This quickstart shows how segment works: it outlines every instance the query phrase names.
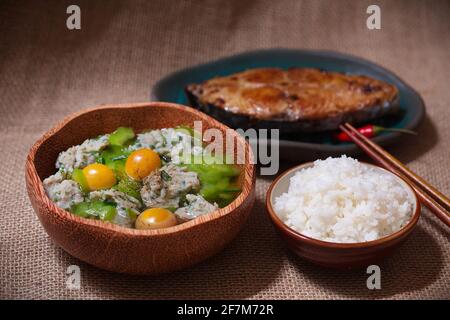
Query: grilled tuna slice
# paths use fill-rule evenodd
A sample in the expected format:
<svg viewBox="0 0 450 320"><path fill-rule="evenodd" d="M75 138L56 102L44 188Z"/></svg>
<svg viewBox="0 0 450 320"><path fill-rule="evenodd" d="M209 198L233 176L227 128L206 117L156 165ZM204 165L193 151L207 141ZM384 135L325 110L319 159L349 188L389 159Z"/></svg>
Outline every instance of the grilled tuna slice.
<svg viewBox="0 0 450 320"><path fill-rule="evenodd" d="M387 83L366 76L354 75L323 71L317 69L293 68L286 70L274 68L261 68L249 70L224 77L213 78L200 84L191 84L186 87L186 93L192 105L234 128L278 128L283 132L335 130L341 124L347 121L356 125L398 110L398 91L396 87Z"/></svg>

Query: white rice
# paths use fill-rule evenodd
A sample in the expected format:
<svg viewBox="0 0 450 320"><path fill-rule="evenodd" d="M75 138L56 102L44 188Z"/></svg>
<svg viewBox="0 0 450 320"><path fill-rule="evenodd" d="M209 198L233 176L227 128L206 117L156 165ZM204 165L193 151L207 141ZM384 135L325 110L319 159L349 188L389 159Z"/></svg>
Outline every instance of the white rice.
<svg viewBox="0 0 450 320"><path fill-rule="evenodd" d="M299 171L291 178L288 191L275 199L274 209L277 214L286 225L304 235L317 239L330 242L345 243L365 242L378 239L398 231L409 221L412 215L414 198L399 181L396 177L379 169L361 164L357 160L344 156L341 157L315 161L314 166Z"/></svg>

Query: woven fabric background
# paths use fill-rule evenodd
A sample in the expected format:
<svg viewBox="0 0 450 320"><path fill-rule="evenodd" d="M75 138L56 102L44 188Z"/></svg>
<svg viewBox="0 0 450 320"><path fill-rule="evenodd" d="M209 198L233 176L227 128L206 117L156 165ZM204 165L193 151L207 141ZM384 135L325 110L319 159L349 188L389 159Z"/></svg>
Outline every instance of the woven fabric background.
<svg viewBox="0 0 450 320"><path fill-rule="evenodd" d="M210 298L300 299L391 298L450 299L450 256L449 231L425 209L419 225L402 249L382 264L382 289L373 291L366 289L366 271L341 272L319 268L297 258L285 250L266 217L263 201L271 178L257 179L257 202L249 221L238 237L220 254L190 269L158 277L135 277L110 273L94 268L70 256L53 244L39 223L26 195L24 179L24 161L29 148L42 134L65 116L80 109L100 104L149 100L150 86L161 77L180 68L250 49L273 47L286 47L336 50L365 57L391 69L420 92L427 106L427 116L416 137L407 139L389 150L444 193L450 194L450 82L450 1L348 1L231 1L227 0L209 1L0 1L0 298L62 299L117 298L205 299ZM66 27L66 7L74 2L82 8L82 30L70 32ZM382 12L382 30L371 31L366 28L367 6L374 3L380 5ZM80 265L82 278L80 290L67 290L66 285L66 268L72 264Z"/></svg>

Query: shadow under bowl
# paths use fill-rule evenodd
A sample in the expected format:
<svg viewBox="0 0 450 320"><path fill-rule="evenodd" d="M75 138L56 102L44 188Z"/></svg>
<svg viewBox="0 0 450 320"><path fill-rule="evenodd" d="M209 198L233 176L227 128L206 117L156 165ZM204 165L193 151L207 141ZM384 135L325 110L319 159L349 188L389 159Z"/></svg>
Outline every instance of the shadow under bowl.
<svg viewBox="0 0 450 320"><path fill-rule="evenodd" d="M342 269L350 269L369 266L376 263L390 255L406 240L416 225L420 216L420 204L416 194L409 184L396 175L384 169L374 165L364 163L364 165L371 166L387 173L395 177L405 188L414 200L414 204L412 216L408 223L395 233L376 240L356 243L337 243L324 241L312 238L302 234L287 226L276 213L273 205L276 198L288 191L290 180L296 172L315 165L311 162L294 167L288 170L275 179L269 188L266 199L266 206L269 217L277 231L289 249L302 258L321 266Z"/></svg>
<svg viewBox="0 0 450 320"><path fill-rule="evenodd" d="M26 163L26 187L33 207L42 225L53 241L74 257L100 268L116 272L135 274L156 274L170 272L193 265L219 252L236 236L249 216L255 197L254 193L255 173L251 149L247 142L234 131L206 115L191 108L170 103L152 102L101 106L71 115L47 133L33 145L29 152ZM183 125L193 126L194 121L201 121L203 131L210 128L218 129L221 133L231 135L234 142L233 152L241 170L239 182L242 191L231 204L214 212L169 228L154 230L140 230L122 227L111 223L79 217L57 207L47 196L41 181L55 172L55 161L60 152L89 138L113 131L120 126L128 126L139 132L150 129L168 128Z"/></svg>

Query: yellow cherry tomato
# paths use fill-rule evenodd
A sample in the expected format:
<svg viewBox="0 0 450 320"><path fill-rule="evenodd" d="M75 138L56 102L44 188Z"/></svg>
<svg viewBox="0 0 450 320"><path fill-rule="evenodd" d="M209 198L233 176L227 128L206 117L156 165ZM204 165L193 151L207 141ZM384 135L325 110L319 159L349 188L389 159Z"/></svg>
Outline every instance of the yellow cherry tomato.
<svg viewBox="0 0 450 320"><path fill-rule="evenodd" d="M136 220L135 225L136 229L143 229L141 230L150 229L157 229L170 227L176 225L177 221L175 215L170 211L166 209L162 208L150 208L141 213Z"/></svg>
<svg viewBox="0 0 450 320"><path fill-rule="evenodd" d="M97 163L95 163L87 166L82 170L87 184L90 191L110 188L116 184L116 178L113 171L105 165Z"/></svg>
<svg viewBox="0 0 450 320"><path fill-rule="evenodd" d="M125 166L125 171L128 176L136 180L141 180L147 176L153 171L157 169L161 166L161 161L159 155L154 151L150 149L144 148L143 149L139 149L131 153L127 159Z"/></svg>

